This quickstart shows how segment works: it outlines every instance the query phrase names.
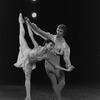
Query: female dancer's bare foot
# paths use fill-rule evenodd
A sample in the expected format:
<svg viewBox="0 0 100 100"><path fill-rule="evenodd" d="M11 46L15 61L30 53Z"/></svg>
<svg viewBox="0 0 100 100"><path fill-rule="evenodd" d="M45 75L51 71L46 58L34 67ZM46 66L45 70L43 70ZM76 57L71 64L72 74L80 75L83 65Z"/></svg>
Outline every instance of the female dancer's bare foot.
<svg viewBox="0 0 100 100"><path fill-rule="evenodd" d="M18 18L19 22L20 23L24 23L25 22L22 16L22 13L19 14L19 20Z"/></svg>

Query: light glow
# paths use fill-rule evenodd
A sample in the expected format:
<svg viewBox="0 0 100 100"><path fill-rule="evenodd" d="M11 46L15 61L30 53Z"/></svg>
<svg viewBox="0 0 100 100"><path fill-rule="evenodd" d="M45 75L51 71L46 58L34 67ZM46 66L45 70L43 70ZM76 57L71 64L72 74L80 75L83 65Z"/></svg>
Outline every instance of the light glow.
<svg viewBox="0 0 100 100"><path fill-rule="evenodd" d="M33 12L32 15L33 18L36 18L37 17L37 13Z"/></svg>
<svg viewBox="0 0 100 100"><path fill-rule="evenodd" d="M35 1L37 0L33 0L31 1Z"/></svg>

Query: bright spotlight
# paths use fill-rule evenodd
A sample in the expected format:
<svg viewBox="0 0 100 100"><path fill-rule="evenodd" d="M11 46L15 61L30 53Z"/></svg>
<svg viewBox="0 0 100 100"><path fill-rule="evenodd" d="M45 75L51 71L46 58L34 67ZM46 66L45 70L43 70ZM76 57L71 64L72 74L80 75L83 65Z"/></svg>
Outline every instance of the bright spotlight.
<svg viewBox="0 0 100 100"><path fill-rule="evenodd" d="M33 12L32 15L33 18L36 18L37 17L37 13Z"/></svg>
<svg viewBox="0 0 100 100"><path fill-rule="evenodd" d="M31 1L35 1L37 0L33 0Z"/></svg>

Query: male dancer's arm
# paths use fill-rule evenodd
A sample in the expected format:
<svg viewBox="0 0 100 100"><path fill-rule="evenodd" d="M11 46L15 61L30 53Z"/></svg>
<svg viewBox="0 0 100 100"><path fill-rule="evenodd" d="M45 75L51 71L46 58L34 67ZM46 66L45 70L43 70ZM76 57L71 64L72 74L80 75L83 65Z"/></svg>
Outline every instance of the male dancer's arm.
<svg viewBox="0 0 100 100"><path fill-rule="evenodd" d="M64 47L63 57L66 65L64 66L70 70L71 70L75 67L71 65L70 56L70 48L69 47L65 42Z"/></svg>
<svg viewBox="0 0 100 100"><path fill-rule="evenodd" d="M43 39L48 40L46 39L53 40L54 35L53 35L48 32L46 32L42 30L35 24L30 22L30 20L26 17L25 16L26 22L30 27L35 34L42 37Z"/></svg>
<svg viewBox="0 0 100 100"><path fill-rule="evenodd" d="M53 65L54 68L65 71L72 71L68 68L64 68L54 63L51 63L48 59L48 62L52 65Z"/></svg>

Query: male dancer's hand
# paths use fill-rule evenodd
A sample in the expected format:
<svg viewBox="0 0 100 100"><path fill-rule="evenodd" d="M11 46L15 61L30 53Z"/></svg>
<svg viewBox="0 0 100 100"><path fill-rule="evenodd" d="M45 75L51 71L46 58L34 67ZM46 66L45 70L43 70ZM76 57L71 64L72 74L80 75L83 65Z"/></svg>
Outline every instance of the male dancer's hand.
<svg viewBox="0 0 100 100"><path fill-rule="evenodd" d="M30 22L29 18L25 17L23 18L25 18L25 21L28 25L29 20Z"/></svg>
<svg viewBox="0 0 100 100"><path fill-rule="evenodd" d="M72 71L75 67L72 65L68 65L70 66L66 66L66 67L68 71Z"/></svg>

